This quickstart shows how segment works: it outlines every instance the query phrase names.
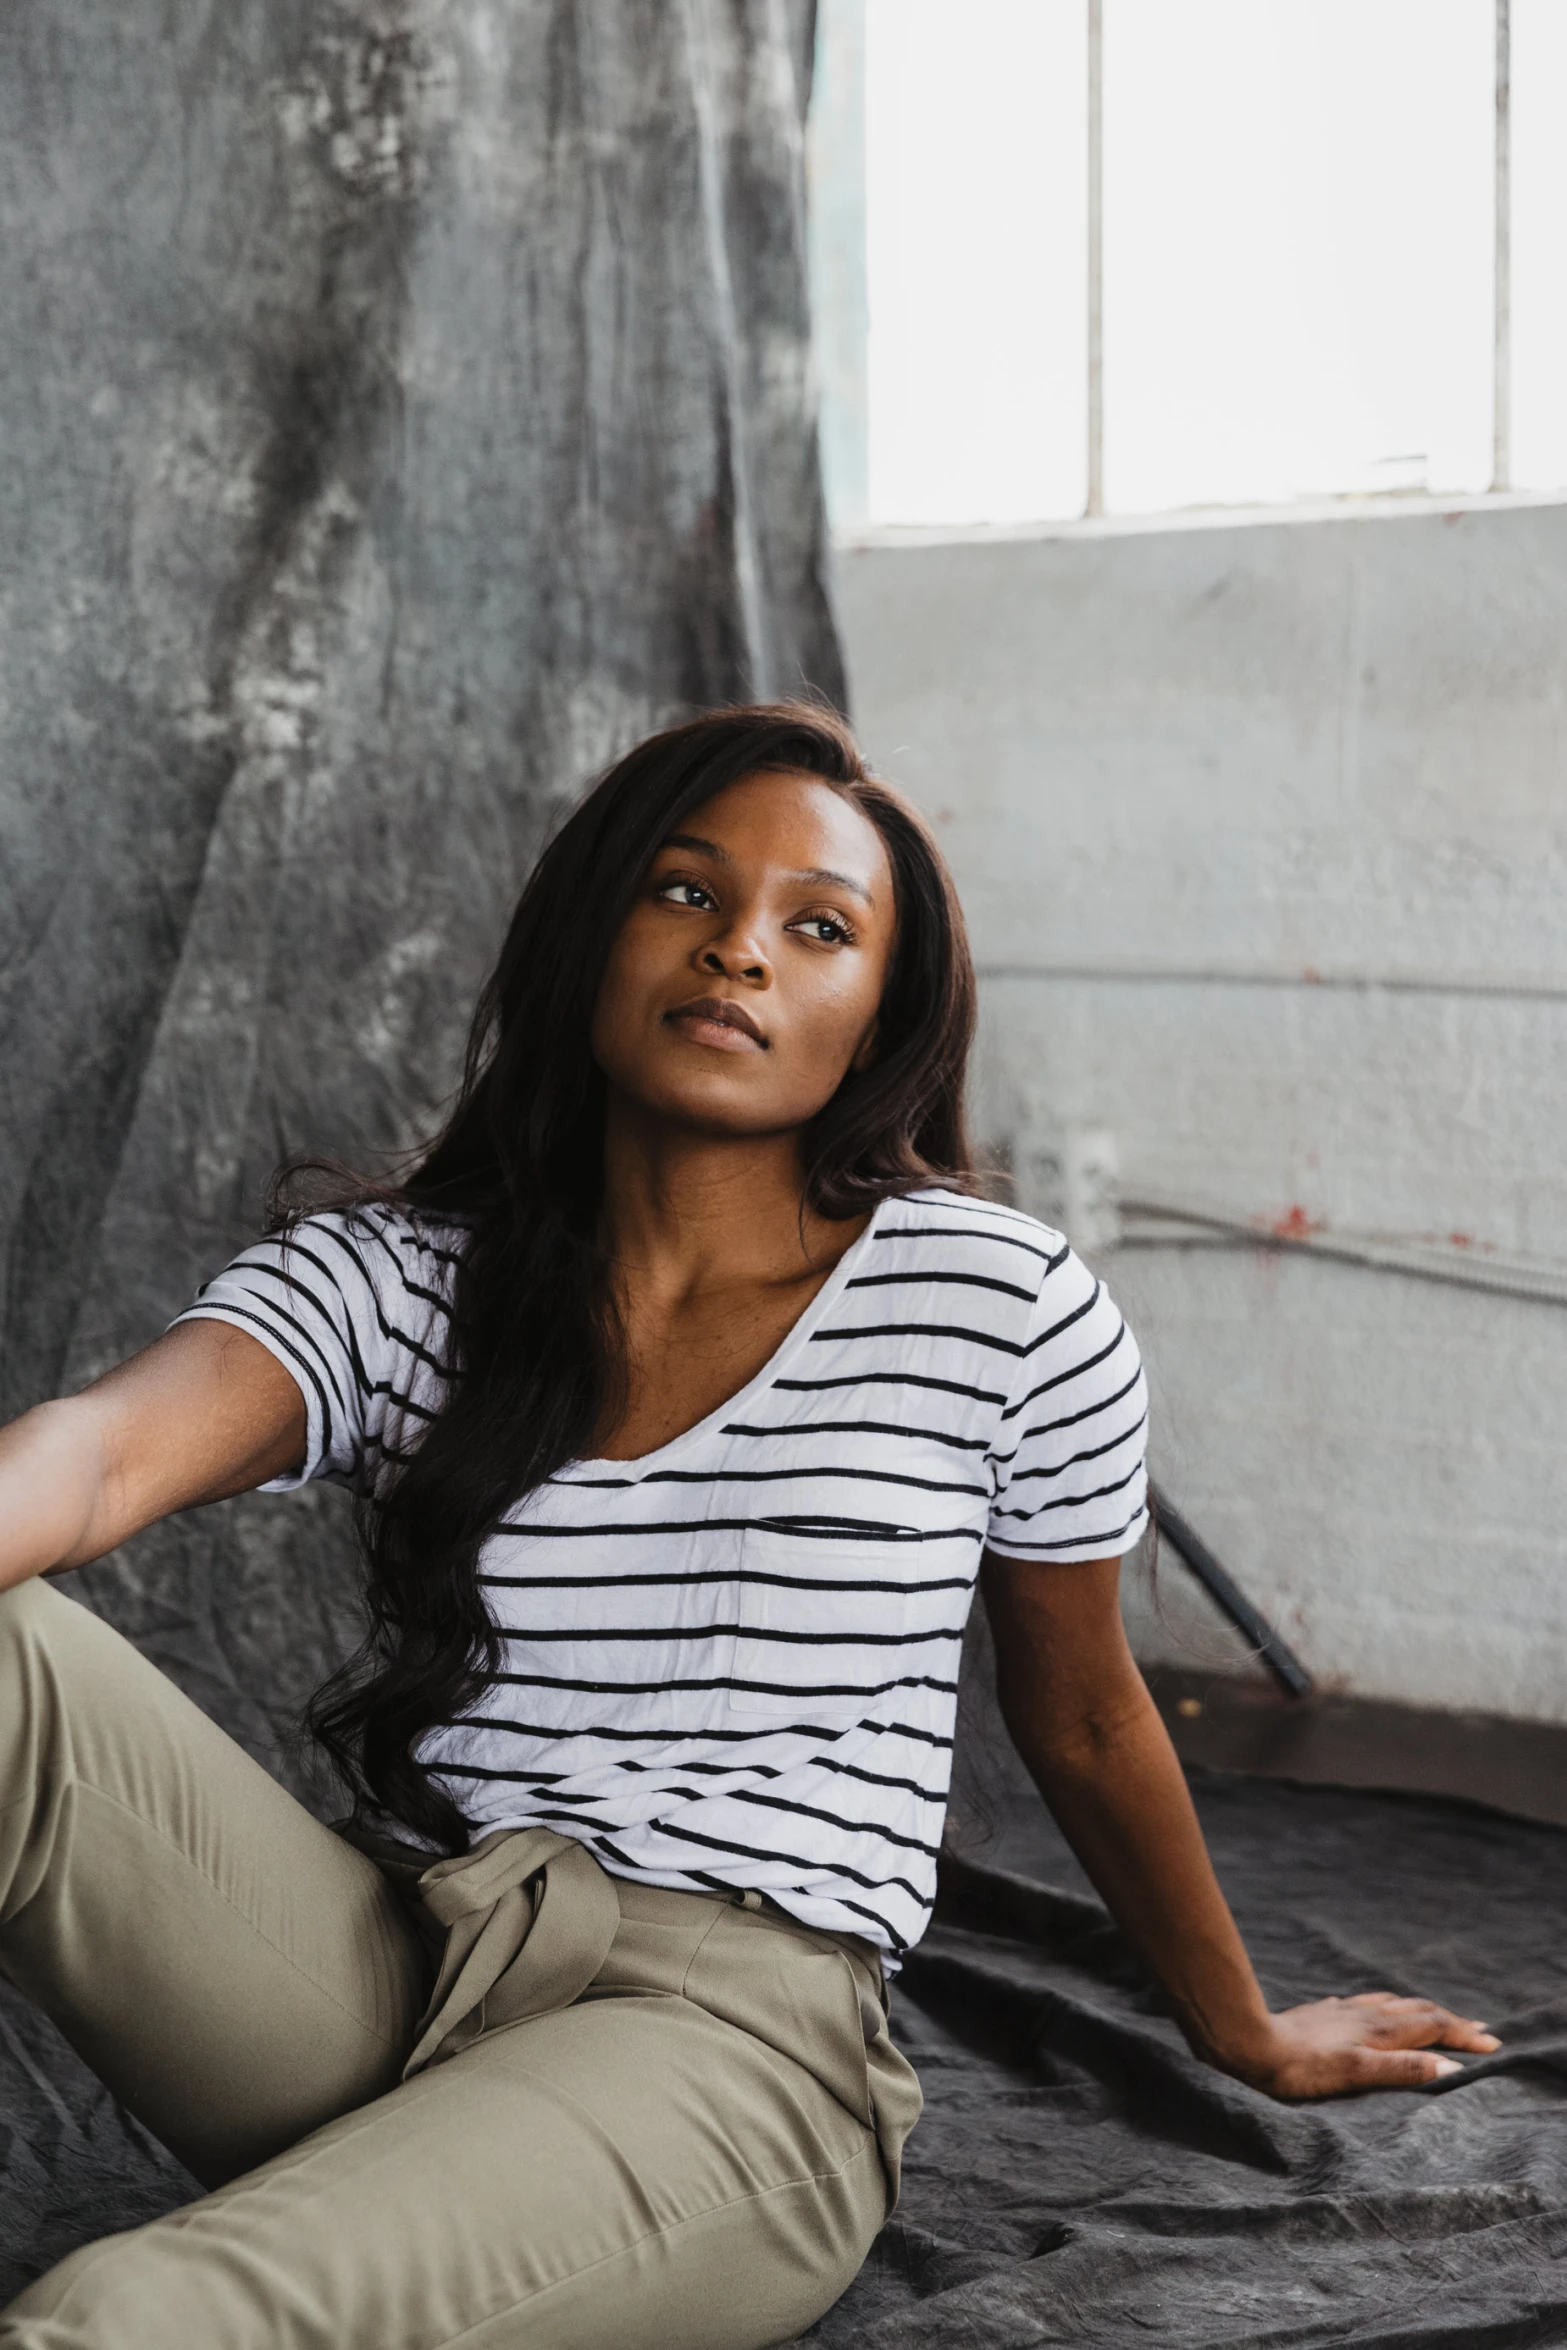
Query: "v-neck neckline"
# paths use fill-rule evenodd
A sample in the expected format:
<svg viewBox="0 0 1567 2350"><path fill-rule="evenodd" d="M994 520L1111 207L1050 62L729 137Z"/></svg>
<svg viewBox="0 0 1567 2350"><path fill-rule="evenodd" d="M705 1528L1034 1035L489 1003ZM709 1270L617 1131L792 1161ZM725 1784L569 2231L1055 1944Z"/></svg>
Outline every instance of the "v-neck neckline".
<svg viewBox="0 0 1567 2350"><path fill-rule="evenodd" d="M695 1447L780 1379L799 1353L811 1341L823 1317L839 1299L877 1233L884 1212L891 1202L879 1200L862 1235L849 1247L762 1367L741 1387L692 1426L653 1451L624 1460L599 1457L577 1461L557 1472L550 1482L562 1484L616 1482L632 1483L675 1459L685 1449Z"/></svg>

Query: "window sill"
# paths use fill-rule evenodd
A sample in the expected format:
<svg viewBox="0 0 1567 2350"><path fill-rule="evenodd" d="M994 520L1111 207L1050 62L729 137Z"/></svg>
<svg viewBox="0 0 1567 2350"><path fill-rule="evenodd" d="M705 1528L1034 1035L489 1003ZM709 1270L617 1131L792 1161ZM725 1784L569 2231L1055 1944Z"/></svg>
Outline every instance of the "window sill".
<svg viewBox="0 0 1567 2350"><path fill-rule="evenodd" d="M1334 521L1380 521L1567 506L1566 489L1437 494L1405 492L1336 496L1288 503L1190 508L1148 513L1010 523L927 524L861 524L833 529L833 544L840 553L1050 540L1083 540Z"/></svg>

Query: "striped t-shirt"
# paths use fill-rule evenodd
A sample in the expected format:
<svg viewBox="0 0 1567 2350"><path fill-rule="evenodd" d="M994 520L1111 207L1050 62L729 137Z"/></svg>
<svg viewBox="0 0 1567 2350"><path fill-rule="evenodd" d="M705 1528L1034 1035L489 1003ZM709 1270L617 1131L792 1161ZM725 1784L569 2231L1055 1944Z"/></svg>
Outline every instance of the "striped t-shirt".
<svg viewBox="0 0 1567 2350"><path fill-rule="evenodd" d="M1104 1289L1056 1233L1009 1209L936 1190L882 1204L761 1372L701 1423L639 1460L573 1463L519 1503L479 1555L480 1580L501 1640L502 1665L465 1717L429 1732L420 1753L477 1832L543 1824L581 1840L609 1871L678 1890L757 1890L810 1926L865 1937L896 1959L927 1923L949 1780L960 1644L983 1546L1022 1560L1075 1561L1125 1552L1144 1528L1146 1394L1135 1342ZM407 1457L441 1401L447 1300L460 1234L376 1209L315 1217L244 1252L188 1310L248 1330L295 1376L308 1412L305 1458L275 1491L321 1476L374 1493Z"/></svg>

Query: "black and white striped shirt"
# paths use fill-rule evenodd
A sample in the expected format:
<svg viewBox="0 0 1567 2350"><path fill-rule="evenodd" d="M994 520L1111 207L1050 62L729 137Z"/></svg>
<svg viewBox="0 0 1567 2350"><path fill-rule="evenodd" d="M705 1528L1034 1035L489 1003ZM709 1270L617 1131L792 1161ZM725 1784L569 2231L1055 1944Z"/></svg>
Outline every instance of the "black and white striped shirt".
<svg viewBox="0 0 1567 2350"><path fill-rule="evenodd" d="M895 1957L918 1938L929 1915L949 1774L960 1641L983 1545L1024 1560L1073 1561L1124 1552L1144 1529L1146 1393L1135 1342L1102 1286L1056 1234L1016 1211L935 1190L883 1204L764 1368L721 1408L656 1452L632 1461L582 1460L527 1497L480 1555L481 1581L502 1641L503 1665L464 1720L433 1730L421 1751L478 1831L543 1824L580 1839L610 1871L675 1889L757 1889L812 1927L862 1935ZM308 1410L306 1456L279 1491L319 1476L375 1491L417 1443L441 1398L446 1304L457 1237L378 1209L316 1218L246 1251L188 1310L250 1331L296 1377Z"/></svg>

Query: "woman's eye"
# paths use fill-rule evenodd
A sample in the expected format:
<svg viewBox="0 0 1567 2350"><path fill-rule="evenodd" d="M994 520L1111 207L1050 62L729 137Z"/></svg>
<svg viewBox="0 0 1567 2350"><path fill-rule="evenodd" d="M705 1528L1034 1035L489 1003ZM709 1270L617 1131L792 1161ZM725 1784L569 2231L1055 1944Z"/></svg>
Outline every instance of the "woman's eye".
<svg viewBox="0 0 1567 2350"><path fill-rule="evenodd" d="M658 895L665 901L710 910L715 906L716 902L711 892L701 883L690 879L675 877L659 885Z"/></svg>
<svg viewBox="0 0 1567 2350"><path fill-rule="evenodd" d="M824 914L806 917L791 927L801 930L821 943L836 945L851 943L853 935L848 925L837 916Z"/></svg>

